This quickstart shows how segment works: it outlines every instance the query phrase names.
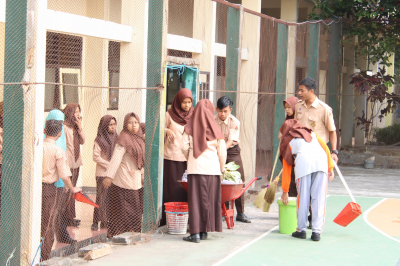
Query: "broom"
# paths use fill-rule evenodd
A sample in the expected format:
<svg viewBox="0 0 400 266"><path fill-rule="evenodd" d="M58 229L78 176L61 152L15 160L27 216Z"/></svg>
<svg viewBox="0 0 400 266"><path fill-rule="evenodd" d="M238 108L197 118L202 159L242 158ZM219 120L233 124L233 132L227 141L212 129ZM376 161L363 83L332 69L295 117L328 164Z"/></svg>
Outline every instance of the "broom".
<svg viewBox="0 0 400 266"><path fill-rule="evenodd" d="M263 208L264 213L265 212L269 212L270 207L271 205L275 200L275 196L277 188L277 183L279 182L272 182L273 180L272 176L271 179L270 184L266 192L264 197L265 201ZM279 174L278 173L277 181L279 181L279 177L281 174L283 170L282 168Z"/></svg>
<svg viewBox="0 0 400 266"><path fill-rule="evenodd" d="M262 209L264 205L265 201L264 198L267 190L271 184L271 182L267 187L261 190L258 194L254 202L254 204L257 208ZM279 157L279 150L278 148L276 155L272 171L270 180L272 180L274 172L278 157Z"/></svg>

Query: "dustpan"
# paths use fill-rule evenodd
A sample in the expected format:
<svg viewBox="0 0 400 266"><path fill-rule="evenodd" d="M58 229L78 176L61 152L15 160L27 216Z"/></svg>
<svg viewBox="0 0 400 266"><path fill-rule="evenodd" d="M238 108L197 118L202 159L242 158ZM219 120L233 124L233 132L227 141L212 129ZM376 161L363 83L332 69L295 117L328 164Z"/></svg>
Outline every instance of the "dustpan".
<svg viewBox="0 0 400 266"><path fill-rule="evenodd" d="M345 207L334 220L334 222L341 226L345 227L357 218L362 213L360 205L356 203L356 201L351 192L337 165L335 161L333 161L336 170L351 199L353 201L348 203Z"/></svg>
<svg viewBox="0 0 400 266"><path fill-rule="evenodd" d="M73 196L76 200L93 206L97 208L99 208L99 206L91 200L89 198L87 195L81 192L76 192L78 193L74 193Z"/></svg>

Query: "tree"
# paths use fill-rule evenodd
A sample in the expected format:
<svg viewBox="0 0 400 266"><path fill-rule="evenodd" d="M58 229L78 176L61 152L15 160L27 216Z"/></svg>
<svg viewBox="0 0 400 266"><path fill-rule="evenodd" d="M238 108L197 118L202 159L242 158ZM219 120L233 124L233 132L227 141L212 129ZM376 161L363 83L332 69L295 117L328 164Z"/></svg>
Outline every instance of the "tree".
<svg viewBox="0 0 400 266"><path fill-rule="evenodd" d="M374 119L377 118L381 120L385 116L396 109L397 105L400 105L400 97L394 93L388 92L388 88L393 84L393 77L389 75L385 75L385 68L379 70L378 74L372 75L368 75L366 70L350 75L351 80L350 84L354 85L354 89L363 95L366 94L369 104L370 111L366 113L363 111L361 117L356 117L356 125L360 126L364 129L366 138L372 141L372 133L371 126Z"/></svg>
<svg viewBox="0 0 400 266"><path fill-rule="evenodd" d="M354 45L359 56L364 56L368 58L370 63L374 64L378 63L383 66L390 66L389 58L395 53L400 57L400 40L399 36L400 28L400 2L395 0L313 0L315 6L309 18L313 20L321 20L339 17L343 17L343 35L348 40L357 35L358 42ZM391 76L386 74L385 67L374 75L367 75L367 69L361 69L361 73L355 73L350 76L352 85L360 94L367 95L368 108L372 109L368 112L363 111L362 117L356 117L356 125L362 127L368 140L372 141L372 123L375 118L382 120L384 116L395 111L398 104L400 106L400 96L389 92L388 89L393 84L395 79ZM395 60L395 76L397 81L400 81L400 60Z"/></svg>
<svg viewBox="0 0 400 266"><path fill-rule="evenodd" d="M399 40L400 24L400 5L399 1L393 0L312 0L315 4L312 13L308 16L312 20L321 20L339 17L343 17L343 35L348 39L358 35L358 42L356 46L359 55L368 57L370 62L374 64L379 62L381 65L390 66L389 57L398 50L400 56Z"/></svg>

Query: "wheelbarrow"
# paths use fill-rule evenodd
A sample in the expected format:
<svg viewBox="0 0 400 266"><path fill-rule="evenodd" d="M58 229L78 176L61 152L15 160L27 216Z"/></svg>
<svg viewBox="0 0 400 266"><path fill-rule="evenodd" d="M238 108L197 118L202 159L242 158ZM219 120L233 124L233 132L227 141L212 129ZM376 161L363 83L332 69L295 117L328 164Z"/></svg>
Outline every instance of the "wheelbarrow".
<svg viewBox="0 0 400 266"><path fill-rule="evenodd" d="M228 229L233 229L234 225L234 202L237 198L241 197L246 190L257 180L261 180L262 179L261 175L260 177L255 177L243 187L244 183L236 184L221 184L221 188L222 216L225 217ZM186 182L179 180L177 181L184 187L187 192L188 190L188 186L187 182ZM225 202L227 202L230 201L231 203L230 205L230 209L226 209Z"/></svg>

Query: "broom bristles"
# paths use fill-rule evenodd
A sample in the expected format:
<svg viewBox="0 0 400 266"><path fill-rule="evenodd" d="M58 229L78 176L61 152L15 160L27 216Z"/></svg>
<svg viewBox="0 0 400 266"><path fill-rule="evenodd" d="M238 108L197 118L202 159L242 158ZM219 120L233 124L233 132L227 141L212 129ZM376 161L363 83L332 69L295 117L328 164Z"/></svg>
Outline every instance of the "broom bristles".
<svg viewBox="0 0 400 266"><path fill-rule="evenodd" d="M265 201L264 202L264 197L267 189L265 188L261 190L258 194L254 202L254 204L257 208L261 209L262 208Z"/></svg>
<svg viewBox="0 0 400 266"><path fill-rule="evenodd" d="M263 212L269 212L271 204L267 203L269 202L264 202L263 208Z"/></svg>
<svg viewBox="0 0 400 266"><path fill-rule="evenodd" d="M268 188L265 194L264 198L267 203L272 204L274 202L275 198L275 196L277 188L277 184L274 182L272 182L272 183Z"/></svg>

